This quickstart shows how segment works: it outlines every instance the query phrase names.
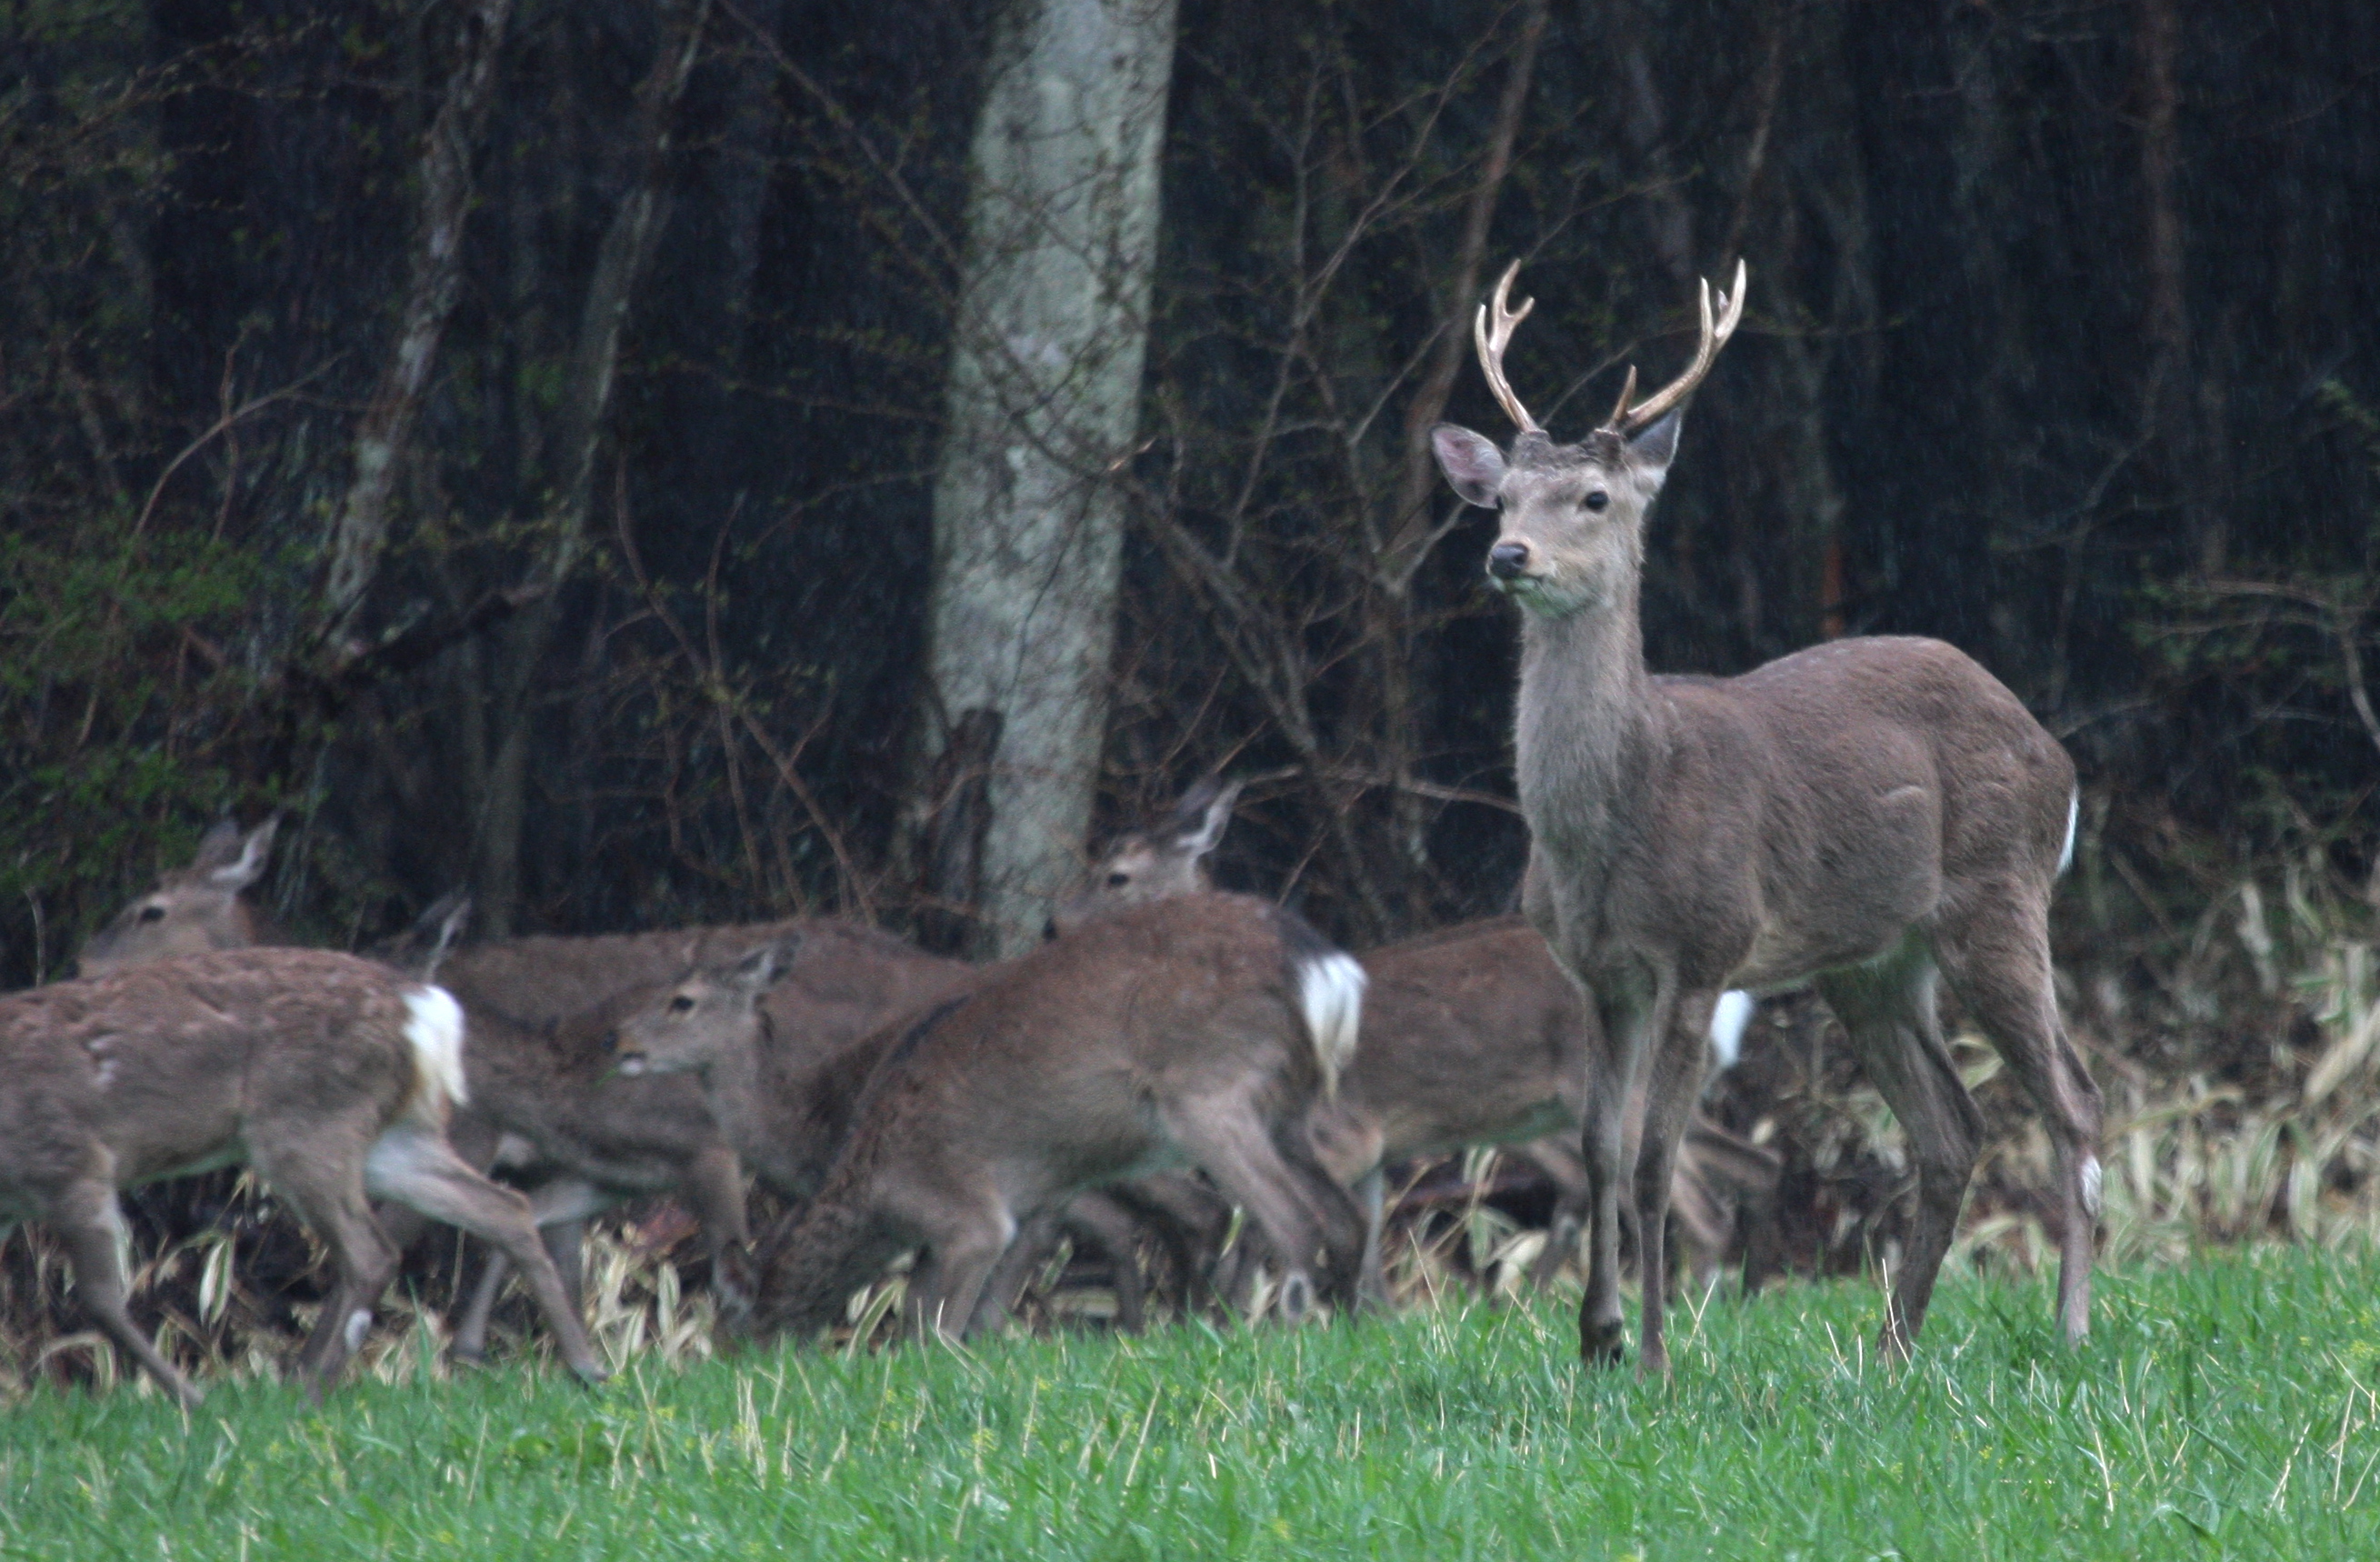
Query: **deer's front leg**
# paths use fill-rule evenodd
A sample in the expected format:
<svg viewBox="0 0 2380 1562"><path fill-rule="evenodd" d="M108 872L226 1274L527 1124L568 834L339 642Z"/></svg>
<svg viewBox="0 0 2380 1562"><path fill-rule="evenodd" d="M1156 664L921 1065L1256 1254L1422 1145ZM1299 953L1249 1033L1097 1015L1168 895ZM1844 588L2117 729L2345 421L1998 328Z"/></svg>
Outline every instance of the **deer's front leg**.
<svg viewBox="0 0 2380 1562"><path fill-rule="evenodd" d="M1607 977L1589 993L1599 1023L1587 1041L1588 1077L1582 1149L1589 1181L1587 1284L1580 1312L1581 1359L1589 1365L1618 1365L1624 1358L1624 1328L1619 1287L1621 1190L1626 1182L1627 1108L1633 1078L1657 1019L1658 996L1649 984Z"/></svg>

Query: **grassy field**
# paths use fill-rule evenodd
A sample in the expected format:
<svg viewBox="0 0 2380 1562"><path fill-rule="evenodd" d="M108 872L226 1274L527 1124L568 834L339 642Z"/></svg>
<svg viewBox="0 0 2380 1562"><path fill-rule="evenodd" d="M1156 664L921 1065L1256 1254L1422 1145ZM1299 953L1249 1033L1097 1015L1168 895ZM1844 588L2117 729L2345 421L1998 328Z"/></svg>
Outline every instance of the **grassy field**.
<svg viewBox="0 0 2380 1562"><path fill-rule="evenodd" d="M597 1397L528 1371L350 1388L321 1415L276 1385L225 1383L188 1423L154 1396L41 1393L0 1411L0 1556L51 1558L1224 1556L1601 1557L2380 1556L2380 1263L2290 1250L2103 1277L2098 1333L2079 1356L2056 1347L2042 1289L1974 1281L1946 1284L1914 1369L1881 1369L1866 1349L1879 1299L1864 1285L1795 1287L1690 1319L1677 1374L1666 1386L1578 1369L1565 1307L1452 1308L1353 1328L1161 1331L1145 1339L997 1340L969 1351L904 1349L861 1359L787 1352L685 1368L635 1367Z"/></svg>

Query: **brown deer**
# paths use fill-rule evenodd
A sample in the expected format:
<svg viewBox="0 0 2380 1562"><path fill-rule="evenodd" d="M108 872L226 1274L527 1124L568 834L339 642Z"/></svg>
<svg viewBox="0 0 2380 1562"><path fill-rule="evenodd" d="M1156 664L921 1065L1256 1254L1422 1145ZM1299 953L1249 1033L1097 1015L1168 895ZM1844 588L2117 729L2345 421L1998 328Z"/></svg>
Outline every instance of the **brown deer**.
<svg viewBox="0 0 2380 1562"><path fill-rule="evenodd" d="M727 1306L739 1305L737 1256L749 1239L740 1168L697 1088L687 1081L613 1079L601 1040L611 1026L601 1000L619 1000L619 991L599 994L565 1014L547 1013L540 1002L565 986L557 980L489 981L530 966L504 950L445 952L469 908L451 897L426 913L407 947L385 953L420 981L430 958L468 1015L470 1043L462 1056L468 1089L448 1123L448 1139L464 1162L480 1172L498 1165L536 1177L529 1207L568 1297L579 1296L583 1220L626 1200L660 1193L678 1193L695 1209ZM84 947L78 967L87 976L118 972L191 950L239 948L285 941L243 893L262 873L275 827L269 822L244 835L227 822L210 831L189 867L167 872ZM483 1357L492 1307L512 1269L506 1251L497 1248L456 1327L454 1350L467 1361ZM660 970L605 950L627 994L666 980L679 966ZM400 1252L419 1238L424 1226L410 1210L385 1210L381 1224ZM567 964L565 956L539 951L549 967ZM504 1000L523 996L526 1018ZM680 937L679 950L700 942Z"/></svg>
<svg viewBox="0 0 2380 1562"><path fill-rule="evenodd" d="M451 896L428 911L405 940L378 953L417 975L434 948L440 981L465 1004L474 1042L466 1057L473 1101L456 1113L449 1135L470 1165L500 1167L531 1181L531 1211L571 1296L579 1295L584 1220L631 1199L674 1192L699 1220L723 1309L732 1319L744 1304L742 1255L750 1239L741 1178L747 1170L782 1196L801 1201L815 1193L867 1078L891 1038L858 1046L891 1018L916 1011L976 979L976 968L935 956L863 924L811 918L631 934L528 936L446 951L469 908ZM708 1094L691 1080L613 1077L603 1044L622 1011L690 970L782 943L788 959L767 992L764 1044ZM227 822L210 831L190 866L168 872L84 948L83 970L116 970L177 951L285 941L245 896L270 857L272 822L245 834ZM1054 1216L1060 1227L1109 1251L1116 1270L1120 1325L1137 1328L1142 1306L1128 1216L1088 1196ZM455 1327L454 1352L473 1361L484 1355L493 1308L512 1270L502 1251L492 1253ZM405 1212L382 1215L401 1251L423 1227Z"/></svg>
<svg viewBox="0 0 2380 1562"><path fill-rule="evenodd" d="M189 867L165 872L151 890L134 900L84 945L78 957L77 972L85 978L107 975L131 965L204 951L284 946L290 942L266 915L255 908L245 893L263 873L279 824L275 817L243 834L232 820L222 821L207 831Z"/></svg>
<svg viewBox="0 0 2380 1562"><path fill-rule="evenodd" d="M463 1014L448 994L354 957L293 948L195 954L0 997L0 1228L31 1218L58 1227L69 1249L79 1293L105 1333L187 1407L200 1395L133 1326L126 1312L119 1190L244 1162L274 1189L331 1247L339 1279L298 1363L319 1401L359 1345L397 1258L366 1200L388 1199L498 1244L528 1276L566 1362L589 1382L604 1376L520 1196L489 1182L457 1157L443 1134L450 1105L467 1099Z"/></svg>
<svg viewBox="0 0 2380 1562"><path fill-rule="evenodd" d="M763 1330L808 1333L836 1318L846 1298L902 1251L923 1246L927 1254L911 1279L909 1318L919 1333L962 1336L978 1325L986 1279L1021 1223L1082 1191L1174 1164L1197 1165L1251 1213L1286 1264L1281 1310L1293 1319L1311 1310L1317 1287L1306 1267L1322 1251L1324 1296L1351 1300L1362 1232L1354 1211L1295 1130L1314 1097L1330 1092L1354 1040L1362 993L1361 970L1288 913L1249 897L1216 895L1126 909L983 974L976 985L897 1030L853 1108L852 1122L819 1194L764 1267L755 1317ZM624 1071L709 1069L752 1044L755 988L773 957L765 952L736 966L694 973L669 1002L622 1026L617 1045Z"/></svg>
<svg viewBox="0 0 2380 1562"><path fill-rule="evenodd" d="M1517 735L1519 795L1534 837L1523 907L1565 967L1595 995L1602 1019L1584 1141L1594 1189L1588 1289L1581 1312L1581 1354L1591 1362L1621 1360L1624 1334L1617 1280L1619 1196L1628 1081L1641 1078L1648 1104L1633 1189L1647 1271L1658 1271L1674 1157L1703 1069L1704 1028L1724 990L1778 991L1812 982L1843 1021L1871 1078L1912 1138L1919 1175L1915 1232L1890 1290L1880 1348L1905 1358L1920 1329L1985 1131L1942 1037L1935 1007L1937 972L1998 1050L2046 1118L2057 1157L2061 1247L2058 1316L2070 1342L2085 1334L2099 1183L2100 1095L2062 1030L2053 991L2046 917L2053 885L2072 848L2076 792L2071 761L2003 684L1950 645L1915 638L1853 638L1810 648L1730 679L1654 676L1645 669L1638 616L1646 517L1677 449L1681 409L1742 318L1744 268L1717 305L1704 285L1699 349L1677 380L1638 403L1633 370L1609 419L1577 445L1558 445L1532 420L1504 375L1502 354L1532 302L1507 307L1516 262L1478 313L1475 340L1489 389L1520 431L1507 453L1471 431L1441 424L1432 436L1439 465L1463 500L1502 512L1487 573L1523 610ZM1667 1371L1662 1287L1643 1287L1640 1370Z"/></svg>
<svg viewBox="0 0 2380 1562"><path fill-rule="evenodd" d="M1478 1144L1507 1144L1544 1171L1558 1190L1554 1218L1534 1277L1543 1284L1574 1251L1592 1190L1575 1146L1586 1102L1595 1013L1534 929L1521 918L1506 917L1440 930L1361 955L1368 981L1361 1037L1334 1097L1316 1104L1307 1124L1320 1164L1354 1190L1367 1220L1362 1285L1367 1300L1386 1300L1380 1245L1386 1171L1399 1162ZM1225 833L1239 788L1208 779L1183 796L1167 825L1119 836L1052 920L1061 930L1119 906L1211 891L1208 859ZM1742 1141L1697 1113L1675 1175L1680 1226L1697 1282L1708 1289L1742 1210L1754 1216L1773 1199L1781 1165L1774 1153ZM1713 1048L1730 1061L1751 1010L1748 997L1733 993L1713 1024Z"/></svg>

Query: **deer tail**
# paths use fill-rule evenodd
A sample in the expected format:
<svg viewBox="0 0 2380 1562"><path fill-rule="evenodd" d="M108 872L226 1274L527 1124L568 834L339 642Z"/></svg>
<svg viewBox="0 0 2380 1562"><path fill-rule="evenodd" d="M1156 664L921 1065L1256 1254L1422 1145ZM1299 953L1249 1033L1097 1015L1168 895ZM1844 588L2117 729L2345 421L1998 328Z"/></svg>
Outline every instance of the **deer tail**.
<svg viewBox="0 0 2380 1562"><path fill-rule="evenodd" d="M1299 1010L1319 1069L1325 1099L1335 1099L1338 1079L1354 1056L1359 1032L1362 1004L1368 978L1361 965L1293 914L1282 910L1280 914L1290 977L1297 995Z"/></svg>
<svg viewBox="0 0 2380 1562"><path fill-rule="evenodd" d="M464 1015L455 999L442 987L424 985L408 989L403 995L408 1016L404 1029L414 1064L415 1087L402 1115L423 1125L443 1129L451 1107L468 1099L462 1061L466 1030Z"/></svg>
<svg viewBox="0 0 2380 1562"><path fill-rule="evenodd" d="M2079 818L2079 788L2070 794L2070 806L2065 836L2058 860L2057 873L2060 877L2070 869L2074 855Z"/></svg>

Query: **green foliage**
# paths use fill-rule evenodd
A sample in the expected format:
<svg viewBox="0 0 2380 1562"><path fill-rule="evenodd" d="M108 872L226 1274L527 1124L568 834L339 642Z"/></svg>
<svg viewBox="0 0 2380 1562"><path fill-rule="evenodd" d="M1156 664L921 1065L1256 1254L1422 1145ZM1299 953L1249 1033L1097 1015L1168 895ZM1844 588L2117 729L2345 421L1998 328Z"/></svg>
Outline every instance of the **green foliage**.
<svg viewBox="0 0 2380 1562"><path fill-rule="evenodd" d="M187 854L200 828L242 796L245 724L255 684L227 643L253 631L250 615L274 593L285 568L195 530L159 526L139 533L118 520L0 535L0 901L35 908L43 945L27 963L54 969L72 939L51 940L91 922L164 860Z"/></svg>
<svg viewBox="0 0 2380 1562"><path fill-rule="evenodd" d="M1878 1298L1864 1285L1796 1288L1689 1317L1671 1384L1580 1370L1563 1306L1450 1309L1353 1327L1165 1332L1139 1340L997 1341L968 1351L905 1349L856 1360L789 1351L669 1372L643 1364L591 1399L546 1373L356 1385L315 1415L287 1388L259 1383L224 1388L188 1422L152 1396L37 1394L0 1419L0 1556L2362 1556L2380 1548L2380 1369L2372 1258L2275 1251L2105 1278L2095 1336L2072 1356L2056 1345L2046 1289L1963 1279L1946 1286L1914 1368L1882 1368L1866 1348Z"/></svg>

